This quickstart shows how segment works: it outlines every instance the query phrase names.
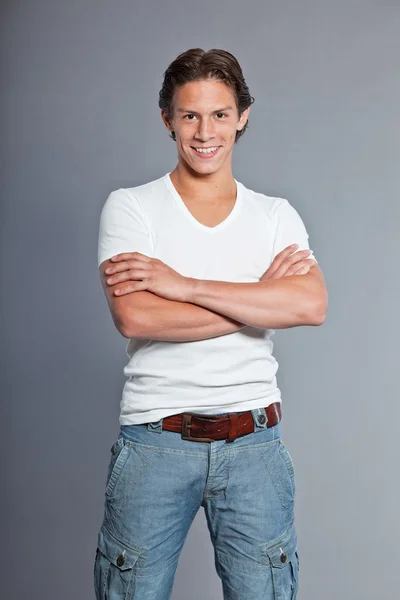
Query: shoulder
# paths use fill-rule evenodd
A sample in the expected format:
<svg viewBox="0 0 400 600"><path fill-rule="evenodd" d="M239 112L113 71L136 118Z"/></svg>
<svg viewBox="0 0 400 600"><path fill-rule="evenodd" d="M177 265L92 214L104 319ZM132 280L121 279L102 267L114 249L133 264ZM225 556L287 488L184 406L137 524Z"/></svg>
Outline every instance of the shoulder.
<svg viewBox="0 0 400 600"><path fill-rule="evenodd" d="M147 198L151 198L157 195L164 186L164 176L143 184L129 187L121 187L110 192L107 198L106 202L130 201L133 203L139 203L145 202Z"/></svg>
<svg viewBox="0 0 400 600"><path fill-rule="evenodd" d="M247 202L252 204L260 209L272 219L274 219L281 211L286 209L290 204L286 198L265 193L264 192L256 191L246 186L242 183L240 183Z"/></svg>
<svg viewBox="0 0 400 600"><path fill-rule="evenodd" d="M164 176L157 179L140 185L125 187L121 187L112 191L108 194L101 210L101 217L104 218L118 219L119 214L121 218L128 217L138 217L146 219L148 214L157 202L162 196L165 189Z"/></svg>

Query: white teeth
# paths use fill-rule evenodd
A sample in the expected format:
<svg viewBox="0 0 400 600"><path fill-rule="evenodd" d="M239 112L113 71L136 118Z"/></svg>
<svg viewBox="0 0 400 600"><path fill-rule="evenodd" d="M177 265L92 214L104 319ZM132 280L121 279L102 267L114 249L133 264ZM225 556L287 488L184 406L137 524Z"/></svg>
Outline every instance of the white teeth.
<svg viewBox="0 0 400 600"><path fill-rule="evenodd" d="M208 154L214 152L219 148L217 147L213 147L215 148L204 149L200 148L196 148L196 151L202 153Z"/></svg>

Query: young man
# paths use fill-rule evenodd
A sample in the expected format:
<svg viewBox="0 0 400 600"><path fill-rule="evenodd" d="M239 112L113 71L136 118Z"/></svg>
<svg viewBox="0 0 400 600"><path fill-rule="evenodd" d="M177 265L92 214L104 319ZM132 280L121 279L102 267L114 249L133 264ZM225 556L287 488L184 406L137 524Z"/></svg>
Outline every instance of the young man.
<svg viewBox="0 0 400 600"><path fill-rule="evenodd" d="M295 481L293 463L281 437L281 395L276 381L277 363L272 354L274 329L323 324L327 307L327 295L323 276L308 246L308 235L301 218L287 200L257 193L236 180L232 173L232 150L246 128L252 99L235 56L223 50L204 51L196 47L178 56L166 70L159 100L162 118L177 146L178 164L172 172L146 184L112 192L103 207L100 224L98 261L102 283L116 328L128 341L119 435L112 446L105 491L104 519L99 532L94 569L96 600L169 600L178 559L191 524L200 507L204 508L225 600L296 599L299 571L297 537L294 525Z"/></svg>

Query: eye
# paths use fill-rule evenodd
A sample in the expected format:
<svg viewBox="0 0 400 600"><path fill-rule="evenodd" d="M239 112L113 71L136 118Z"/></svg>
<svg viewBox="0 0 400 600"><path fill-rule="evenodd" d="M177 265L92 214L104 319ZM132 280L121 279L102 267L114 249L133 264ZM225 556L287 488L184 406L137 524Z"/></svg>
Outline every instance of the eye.
<svg viewBox="0 0 400 600"><path fill-rule="evenodd" d="M188 114L183 117L185 119L188 117L192 117L196 116L191 113ZM190 120L194 120L192 119L187 119Z"/></svg>
<svg viewBox="0 0 400 600"><path fill-rule="evenodd" d="M221 113L217 113L217 115L224 115L222 116L227 117L229 116L225 113L219 112Z"/></svg>

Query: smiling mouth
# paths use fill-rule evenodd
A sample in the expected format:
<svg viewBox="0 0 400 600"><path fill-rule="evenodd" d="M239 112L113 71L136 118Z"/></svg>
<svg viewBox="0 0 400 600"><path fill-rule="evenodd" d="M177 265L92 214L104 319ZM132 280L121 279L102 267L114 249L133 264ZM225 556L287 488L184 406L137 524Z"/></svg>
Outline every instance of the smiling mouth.
<svg viewBox="0 0 400 600"><path fill-rule="evenodd" d="M197 156L202 158L207 157L211 157L216 155L220 147L221 146L214 146L210 147L191 147L196 155Z"/></svg>

